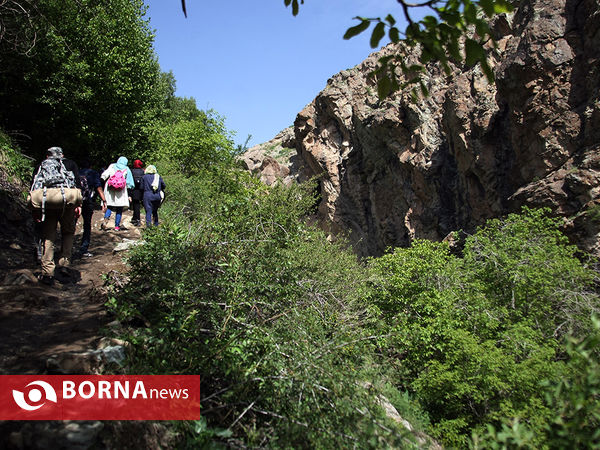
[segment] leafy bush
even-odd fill
[[[33,164],[31,159],[26,157],[16,148],[7,135],[0,131],[0,162],[8,177],[15,183],[19,184],[30,185],[33,169]]]
[[[590,313],[599,312],[597,298],[592,288],[595,273],[579,260],[577,247],[568,244],[568,239],[560,231],[561,219],[547,217],[549,210],[532,210],[525,208],[522,215],[511,215],[506,220],[492,219],[485,227],[466,241],[464,262],[465,270],[473,273],[473,278],[479,279],[485,295],[494,301],[494,307],[502,309],[503,317],[513,322],[527,319],[535,323],[537,328],[547,336],[562,336],[568,333],[578,335],[590,329]]]
[[[434,433],[449,445],[463,447],[469,443],[471,430],[484,430],[487,423],[500,424],[506,418],[521,417],[537,437],[551,418],[551,407],[546,404],[539,383],[543,378],[554,384],[566,374],[565,364],[560,359],[562,353],[561,338],[567,331],[580,334],[589,322],[590,313],[598,309],[598,298],[593,292],[593,272],[576,257],[576,248],[567,245],[556,220],[548,218],[543,211],[525,209],[521,215],[513,214],[502,220],[493,220],[466,240],[463,258],[454,257],[446,244],[418,240],[409,249],[399,249],[371,262],[375,275],[370,299],[379,309],[390,333],[386,343],[388,355],[398,358],[397,386],[411,390],[421,400],[431,419]]]
[[[567,376],[554,383],[547,383],[546,396],[547,403],[555,414],[551,422],[546,428],[546,435],[553,448],[575,447],[580,448],[600,448],[600,319],[593,317],[591,330],[587,336],[583,338],[567,337],[566,352],[569,358]]]
[[[553,412],[551,419],[546,423],[542,433],[546,445],[550,448],[579,448],[596,449],[600,448],[600,352],[600,320],[593,318],[591,331],[585,338],[579,339],[567,336],[566,351],[568,358],[568,367],[563,378],[552,383],[545,381],[545,400],[547,405]],[[483,434],[473,434],[473,448],[537,448],[530,425],[515,418],[502,424],[499,432],[491,424]]]
[[[158,373],[201,373],[203,420],[182,425],[190,448],[219,441],[233,446],[338,448],[351,447],[426,446],[418,431],[423,427],[450,446],[461,447],[483,443],[542,447],[551,442],[588,442],[560,430],[581,436],[598,422],[596,382],[590,372],[595,366],[562,344],[566,333],[583,338],[591,313],[598,310],[598,298],[594,291],[594,273],[559,233],[559,223],[535,209],[490,222],[467,239],[462,257],[451,254],[446,244],[422,241],[361,265],[343,242],[328,243],[323,233],[307,225],[304,219],[314,203],[312,186],[266,187],[244,172],[231,169],[226,162],[194,166],[193,172],[181,173],[176,159],[163,162],[170,194],[163,226],[145,232],[143,245],[131,250],[131,281],[111,303],[122,319],[144,324],[128,337],[134,344],[134,370]],[[384,396],[418,429],[411,434],[384,409]],[[542,379],[553,388],[553,396],[539,386]]]
[[[172,176],[169,183],[173,196],[171,220],[145,234],[145,243],[130,254],[131,280],[119,298],[121,318],[142,318],[150,327],[137,329],[129,339],[136,344],[135,360],[143,370],[158,373],[198,373],[202,374],[203,422],[185,425],[190,446],[204,445],[213,440],[227,441],[231,445],[336,448],[354,445],[370,448],[408,444],[415,441],[403,426],[386,416],[379,399],[387,368],[374,363],[377,335],[369,334],[374,318],[363,303],[366,273],[343,243],[329,244],[322,233],[304,224],[302,219],[315,200],[309,187],[265,187],[245,173],[221,170],[204,170],[201,177]],[[389,383],[385,393],[394,398],[402,397]],[[405,401],[403,410],[411,409]]]

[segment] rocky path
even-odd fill
[[[15,374],[76,374],[115,373],[125,357],[125,349],[120,341],[113,338],[117,333],[118,324],[106,309],[107,292],[105,284],[106,274],[114,279],[124,276],[127,269],[120,243],[130,244],[141,237],[140,230],[130,225],[130,213],[124,212],[123,223],[127,229],[119,232],[99,230],[102,217],[101,210],[94,213],[90,250],[94,257],[73,260],[69,278],[50,286],[39,283],[35,275],[41,271],[34,257],[28,223],[28,211],[15,211],[11,217],[21,217],[23,223],[11,230],[5,227],[0,234],[0,351],[0,375]],[[56,448],[80,450],[86,449],[169,448],[168,434],[162,424],[149,422],[49,421],[0,421],[0,449],[39,449]],[[78,248],[82,232],[80,218],[74,248]]]
[[[140,229],[129,226],[129,216],[124,215],[126,229],[119,232],[100,230],[101,211],[94,213],[90,251],[95,255],[89,258],[75,259],[69,271],[69,276],[51,286],[47,286],[38,282],[35,276],[41,271],[34,259],[29,243],[13,243],[13,250],[21,250],[22,256],[12,255],[17,265],[6,271],[0,291],[0,374],[42,374],[87,372],[85,367],[57,367],[63,355],[96,349],[111,319],[104,307],[106,296],[103,276],[109,273],[123,273],[127,270],[123,260],[123,253],[114,251],[118,244],[140,238]],[[75,249],[80,239],[81,231],[81,220],[79,220]]]

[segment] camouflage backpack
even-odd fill
[[[38,171],[35,176],[31,189],[32,191],[45,188],[76,188],[75,178],[73,172],[67,170],[64,165],[62,159],[54,158],[47,158],[41,163]]]
[[[76,187],[75,177],[73,172],[66,169],[61,158],[47,158],[41,163],[32,183],[30,194],[27,201],[32,209],[41,209],[42,217],[42,221],[45,220],[45,215],[46,209],[51,209],[55,210],[60,209],[64,211],[66,207],[76,207],[81,205],[82,197],[80,189]]]

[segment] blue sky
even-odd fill
[[[292,16],[291,8],[285,8],[283,0],[215,0],[186,0],[188,19],[183,16],[180,0],[144,0],[148,7],[147,15],[156,34],[155,47],[163,71],[172,70],[177,81],[177,95],[195,98],[199,109],[213,109],[226,118],[226,128],[236,132],[235,142],[241,145],[251,133],[250,146],[269,140],[286,127],[292,125],[297,113],[325,87],[328,78],[340,71],[357,65],[373,51],[368,44],[370,33],[345,41],[342,37],[347,28],[358,23],[352,20],[354,16],[382,17],[391,12],[399,21],[401,13],[396,0],[306,0],[297,17]]]

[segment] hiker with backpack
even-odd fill
[[[107,208],[107,204],[102,185],[100,174],[95,170],[91,168],[89,160],[86,159],[81,161],[79,174],[82,194],[82,207],[83,229],[82,239],[78,255],[80,257],[89,257],[93,256],[88,250],[91,238],[91,228],[93,212],[94,212],[96,193],[100,197],[102,204],[102,211],[105,212]]]
[[[131,170],[127,167],[128,159],[122,156],[114,163],[110,164],[108,168],[101,174],[101,178],[106,181],[104,189],[104,194],[107,204],[107,208],[101,228],[105,231],[109,219],[113,210],[115,211],[115,231],[120,231],[120,225],[123,209],[129,206],[128,188],[134,188],[134,182]]]
[[[42,271],[39,281],[48,285],[53,285],[55,275],[54,244],[57,234],[57,225],[60,224],[62,244],[58,266],[62,268],[67,268],[70,264],[76,221],[81,212],[81,197],[79,173],[77,165],[72,161],[63,157],[63,150],[59,147],[52,147],[47,150],[47,156],[34,171],[28,202],[33,211],[34,220],[41,223],[42,255],[41,261]]]
[[[162,178],[158,173],[156,167],[153,165],[149,165],[146,169],[141,185],[143,193],[143,202],[146,214],[146,227],[150,227],[153,219],[154,226],[158,226],[158,210],[164,198],[165,193],[164,192],[166,186]]]
[[[143,177],[145,173],[143,167],[143,163],[140,159],[136,159],[133,164],[132,174],[134,181],[134,188],[129,190],[129,197],[131,198],[131,202],[133,211],[132,222],[131,220],[132,225],[137,226],[141,226],[140,215],[140,210],[143,193],[141,189],[141,182]]]

